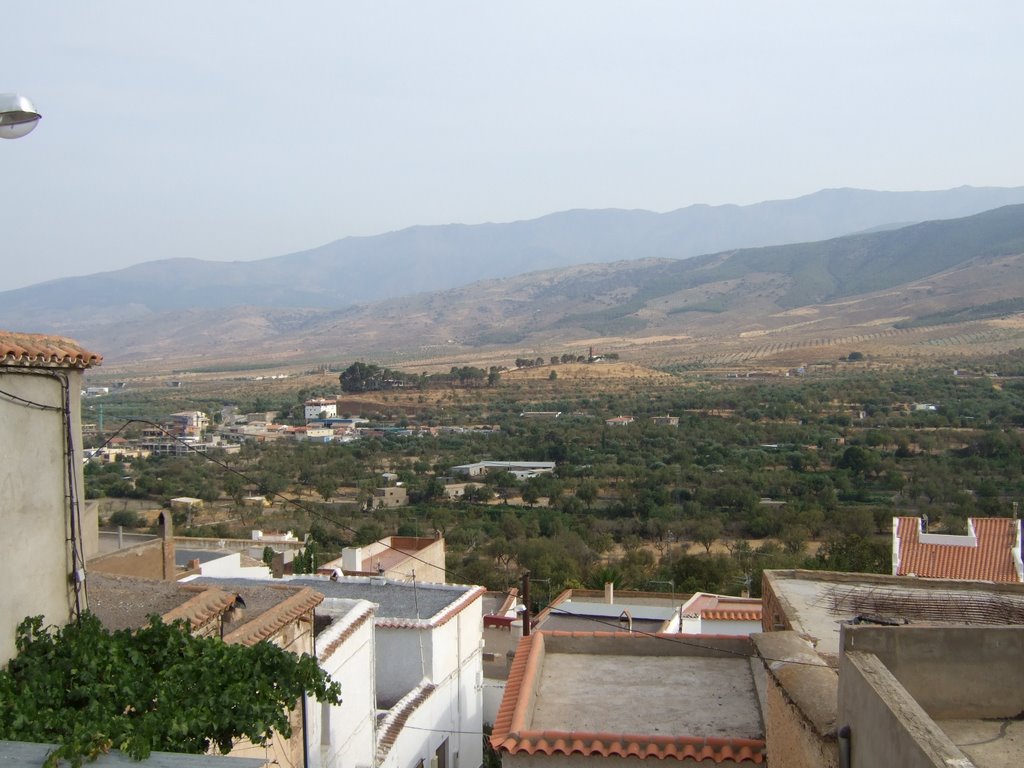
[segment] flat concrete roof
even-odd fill
[[[474,586],[462,586],[427,583],[398,582],[376,577],[359,577],[343,578],[337,581],[325,576],[303,576],[291,577],[271,582],[241,579],[221,579],[204,577],[195,581],[229,590],[249,584],[271,583],[288,587],[309,587],[329,598],[340,598],[354,600],[366,600],[378,606],[377,618],[384,619],[428,620],[440,614],[469,593],[482,589]]]
[[[729,737],[763,738],[763,728],[750,660],[742,657],[713,658],[688,656],[651,656],[560,653],[549,646],[540,673],[536,702],[529,728],[540,731],[574,731]]]
[[[576,631],[583,632],[606,631],[627,631],[627,624],[613,617],[588,616],[579,614],[569,615],[554,612],[549,614],[534,628],[552,631]],[[660,631],[665,624],[665,620],[656,620],[634,619],[631,626],[635,632],[656,633]]]
[[[811,640],[819,654],[831,664],[836,666],[840,650],[840,627],[860,616],[922,626],[1024,624],[1024,584],[999,584],[977,581],[958,581],[909,577],[796,570],[773,570],[764,572],[765,581],[779,601],[791,628]]]
[[[1016,768],[1020,766],[1024,752],[1024,722],[1018,720],[972,719],[970,720],[935,720],[936,724],[964,754],[968,756],[977,768]]]

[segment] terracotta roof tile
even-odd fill
[[[686,614],[697,614],[703,620],[736,621],[761,621],[762,613],[761,600],[750,598],[743,598],[706,593],[699,593],[683,607]]]
[[[977,539],[976,546],[950,543],[924,543],[920,541],[922,520],[916,517],[899,517],[896,525],[899,559],[894,575],[913,575],[926,578],[943,578],[961,580],[983,580],[999,582],[1020,582],[1021,578],[1015,566],[1012,548],[1018,545],[1018,521],[1007,518],[974,518],[970,521]],[[963,542],[969,542],[968,536],[963,536]]]
[[[701,611],[701,619],[706,620],[731,621],[753,621],[760,622],[762,618],[762,611],[759,609],[752,610],[748,609],[744,610],[738,609],[709,609]]]
[[[272,637],[285,627],[303,615],[310,612],[323,601],[324,596],[310,588],[305,587],[270,609],[224,636],[224,642],[250,646]]]
[[[497,751],[511,754],[576,755],[598,757],[629,757],[667,759],[698,762],[708,760],[717,764],[729,761],[754,765],[765,763],[765,743],[764,739],[675,736],[602,732],[531,730],[524,728],[531,704],[528,692],[537,675],[546,635],[579,637],[616,636],[616,633],[544,632],[524,637],[519,642],[506,684],[506,689],[494,724],[490,744]]]
[[[393,746],[409,718],[422,703],[432,694],[436,687],[434,684],[424,681],[393,706],[386,714],[378,729],[378,739],[376,747],[376,756],[378,765],[382,763]]]
[[[330,658],[358,628],[374,617],[374,608],[372,604],[367,603],[342,620],[344,624],[337,636],[329,639],[317,653],[318,660],[322,663]]]
[[[30,366],[56,368],[73,368],[82,369],[102,364],[102,356],[85,350],[72,340],[58,336],[16,333],[0,331],[0,365],[13,366]]]
[[[235,603],[236,595],[214,587],[205,589],[161,616],[161,620],[168,624],[178,620],[184,620],[188,622],[194,631],[218,617]]]

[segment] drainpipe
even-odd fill
[[[307,716],[307,696],[304,691],[301,697],[301,715],[303,735],[302,743],[303,749],[303,764],[304,768],[309,768],[310,763],[309,758],[309,754],[308,737],[309,739]]]
[[[851,730],[849,725],[844,725],[838,730],[839,768],[851,768]]]

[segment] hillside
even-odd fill
[[[991,353],[1024,347],[1019,318],[1024,302],[1024,204],[950,221],[927,222],[900,229],[801,244],[732,251],[683,260],[653,259],[577,266],[539,272],[334,311],[235,308],[168,313],[146,322],[114,323],[83,330],[78,339],[106,353],[109,362],[148,361],[147,365],[209,365],[214,361],[341,362],[359,357],[417,364],[505,363],[519,355],[583,354],[589,346],[618,351],[634,360],[661,365],[725,365],[742,360],[755,364],[798,365],[870,346],[893,356]]]
[[[118,271],[56,280],[0,294],[0,327],[16,330],[60,332],[75,336],[95,335],[95,329],[119,322],[147,323],[164,313],[253,307],[273,325],[282,317],[293,319],[292,310],[335,310],[425,292],[447,290],[481,281],[564,267],[652,259],[678,259],[733,249],[812,241],[892,226],[896,223],[960,217],[1012,203],[1024,203],[1024,189],[964,188],[932,192],[882,192],[847,189],[827,190],[792,200],[773,201],[745,206],[694,206],[663,214],[633,210],[575,210],[514,223],[416,227],[372,237],[347,238],[304,252],[251,262],[215,262],[184,258],[144,263]],[[233,309],[230,317],[254,317],[253,311]]]

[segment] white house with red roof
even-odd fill
[[[928,533],[925,519],[916,517],[895,517],[892,526],[892,575],[965,580],[981,580],[997,582],[1024,582],[1024,566],[1021,548],[1021,520],[1006,518],[968,518],[966,535],[956,535]]]
[[[762,605],[760,599],[728,596],[698,592],[681,607],[681,634],[746,635],[762,631]]]

